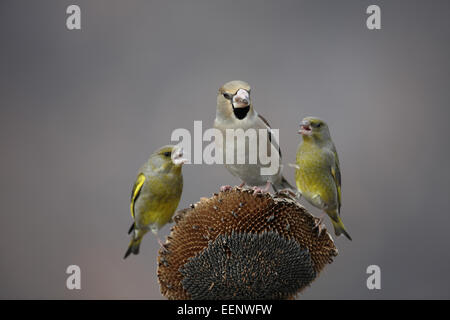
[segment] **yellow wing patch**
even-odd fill
[[[133,219],[135,218],[134,207],[135,202],[138,196],[145,181],[145,177],[143,173],[139,174],[134,184],[131,195],[131,203],[130,205],[131,215]]]

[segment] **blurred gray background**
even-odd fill
[[[144,239],[140,255],[121,260],[130,239],[126,233],[130,224],[129,195],[137,170],[155,149],[170,142],[171,132],[176,128],[193,129],[194,120],[202,120],[205,128],[213,124],[217,89],[227,81],[239,79],[250,82],[255,109],[270,120],[272,127],[279,128],[285,165],[294,161],[300,137],[296,132],[301,118],[314,114],[327,120],[341,159],[343,182],[342,218],[354,241],[338,237],[339,256],[299,298],[303,299],[362,298],[450,298],[450,237],[448,230],[450,225],[449,112],[450,1],[139,1],[9,1],[0,3],[0,143],[1,151],[0,184],[0,298],[107,298],[162,299],[156,277],[157,240],[150,234]],[[184,168],[185,186],[180,209],[218,189],[221,184],[239,184],[222,166],[188,165]],[[82,31],[66,30],[66,7],[73,3],[80,5],[82,12]],[[65,270],[69,264],[80,265],[82,274],[81,291],[67,291]],[[372,264],[380,265],[382,273],[382,290],[369,291],[366,286],[366,267]],[[382,30],[371,31],[366,28],[367,5],[379,4],[382,11]],[[285,166],[285,176],[293,183],[294,169]],[[163,240],[170,230],[168,225],[159,233]]]

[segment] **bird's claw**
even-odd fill
[[[259,187],[256,186],[252,188],[253,192],[253,194],[261,194],[263,193],[263,189],[262,189]]]
[[[283,189],[278,192],[278,194],[294,198],[294,199],[299,198],[299,194],[292,191],[293,190],[287,189]]]
[[[255,186],[252,188],[253,192],[253,194],[261,194],[268,193],[271,185],[271,182],[269,181],[268,180],[264,188],[262,188]]]
[[[313,230],[317,229],[318,231],[318,235],[320,236],[322,232],[325,228],[325,225],[323,223],[323,218],[317,218],[317,219],[313,228]]]
[[[165,244],[163,243],[162,242],[158,237],[157,239],[158,243],[163,252],[168,252],[168,250]]]
[[[223,185],[225,186],[221,186],[220,189],[221,192],[226,192],[232,190],[233,187],[229,185]]]

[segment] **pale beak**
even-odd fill
[[[250,104],[250,99],[249,92],[243,89],[239,89],[235,95],[234,94],[232,101],[234,109],[235,108],[241,108],[248,107]]]
[[[309,121],[303,120],[300,124],[300,130],[297,132],[302,135],[309,136],[312,134],[312,129],[310,124]]]
[[[172,156],[171,157],[173,164],[178,165],[182,165],[188,161],[188,159],[184,158],[183,157],[183,148],[178,146],[175,146],[172,152]]]

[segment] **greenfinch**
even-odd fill
[[[158,230],[170,221],[179,203],[183,188],[182,165],[188,160],[183,158],[183,150],[179,146],[167,145],[155,151],[141,168],[138,173],[136,180],[132,189],[130,209],[132,218],[134,220],[128,233],[132,233],[131,241],[125,254],[124,259],[128,257],[131,253],[138,254],[142,239],[146,233],[150,230],[156,235]]]
[[[345,227],[340,217],[341,199],[341,177],[339,159],[327,125],[323,120],[313,117],[306,117],[301,123],[298,133],[302,135],[303,140],[298,149],[296,156],[296,173],[295,175],[297,188],[301,195],[310,203],[316,207],[324,211],[331,219],[336,235],[344,234],[350,240],[352,240]],[[320,234],[324,216],[322,216],[316,225],[319,229]]]
[[[242,157],[246,161],[242,164],[228,164],[224,161],[226,169],[233,175],[241,179],[242,183],[240,187],[246,185],[254,187],[255,191],[262,191],[267,192],[272,184],[274,191],[283,190],[289,190],[294,191],[294,189],[282,175],[281,170],[281,153],[277,143],[273,138],[271,129],[269,123],[255,111],[250,96],[251,89],[249,84],[243,81],[235,81],[224,84],[218,91],[217,100],[216,116],[214,124],[214,128],[218,129],[222,134],[223,140],[216,140],[216,145],[222,152],[225,159],[228,153],[235,155],[239,152],[243,152]],[[277,167],[274,174],[268,175],[261,174],[261,169],[270,165],[262,165],[261,156],[259,151],[260,141],[258,133],[260,129],[267,130],[267,149],[268,155],[272,160],[277,162]],[[257,133],[255,136],[249,136],[248,141],[243,151],[237,150],[237,144],[232,141],[226,141],[226,129],[241,129],[245,131],[249,129],[255,129]],[[250,163],[250,145],[257,146],[257,153],[254,158],[258,158],[254,163]],[[274,146],[277,154],[272,155],[271,148],[272,143]],[[229,188],[231,186],[223,186],[222,190]],[[257,187],[265,185],[263,190]]]

